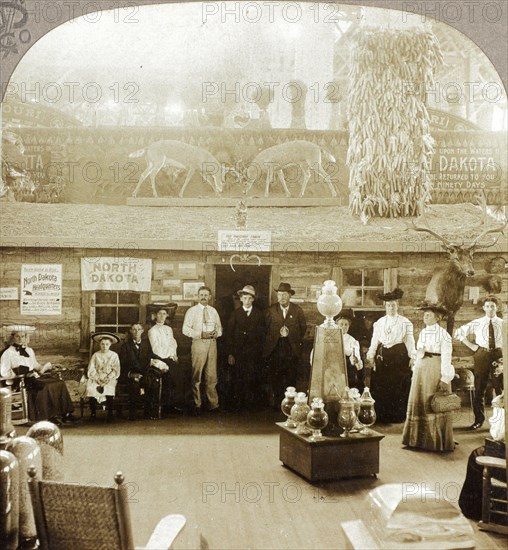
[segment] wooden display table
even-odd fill
[[[309,437],[295,434],[293,430],[286,428],[283,423],[275,423],[280,431],[280,437],[279,458],[284,465],[298,473],[311,482],[315,481],[374,475],[379,472],[379,442],[385,436],[372,430],[372,435],[351,434],[349,438],[333,437],[325,437],[319,441],[309,441]]]

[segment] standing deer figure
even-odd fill
[[[333,185],[330,177],[323,168],[322,163],[323,159],[329,162],[336,162],[334,157],[314,143],[302,140],[294,140],[270,147],[260,152],[249,164],[257,169],[261,173],[267,173],[264,196],[268,198],[269,192],[269,188],[275,177],[275,173],[277,173],[287,197],[291,195],[284,178],[283,169],[291,165],[298,165],[304,174],[299,197],[303,197],[311,174],[310,171],[313,170],[319,174],[327,184],[330,190],[332,197],[336,197],[337,193]],[[251,179],[246,191],[249,191],[254,183],[255,179]]]
[[[475,250],[492,247],[497,241],[507,224],[486,229],[480,234],[468,245],[452,243],[442,236],[427,227],[418,226],[413,222],[412,228],[418,231],[427,232],[441,241],[443,249],[447,252],[449,257],[446,264],[435,269],[426,290],[425,300],[429,302],[444,306],[448,310],[447,325],[448,334],[452,335],[456,314],[463,304],[464,290],[467,277],[472,277],[475,273],[473,265],[473,257]],[[500,233],[494,241],[481,246],[477,243],[488,233]]]
[[[200,147],[191,145],[177,140],[163,140],[152,143],[144,149],[130,153],[129,158],[136,158],[144,156],[147,164],[146,168],[141,175],[132,196],[135,198],[144,180],[149,176],[151,181],[153,196],[157,197],[155,182],[156,175],[163,167],[168,166],[182,170],[187,171],[187,175],[178,195],[182,197],[185,190],[192,177],[196,171],[200,172],[203,178],[214,190],[217,194],[222,191],[224,168],[210,152]]]

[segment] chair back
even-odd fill
[[[41,480],[37,479],[37,473],[33,467],[28,470],[30,492],[38,536],[42,550],[95,550],[99,549],[116,550],[129,550],[134,549],[128,504],[127,488],[123,485],[124,477],[119,471],[114,478],[116,487],[108,487],[92,485],[80,485],[62,482]]]

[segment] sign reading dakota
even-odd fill
[[[81,282],[82,290],[87,291],[104,290],[149,292],[151,288],[152,259],[120,258],[114,258],[102,257],[100,258],[81,258]]]

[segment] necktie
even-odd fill
[[[15,345],[14,347],[19,354],[24,357],[29,357],[29,355],[27,351],[26,350],[25,346],[21,345]]]
[[[203,309],[203,323],[205,326],[208,321],[208,313],[206,305]]]
[[[288,307],[284,307],[282,308],[283,314],[283,318],[285,319],[287,315]]]
[[[489,350],[494,350],[496,346],[495,345],[495,336],[493,322],[491,319],[489,323],[488,336],[488,342]]]

